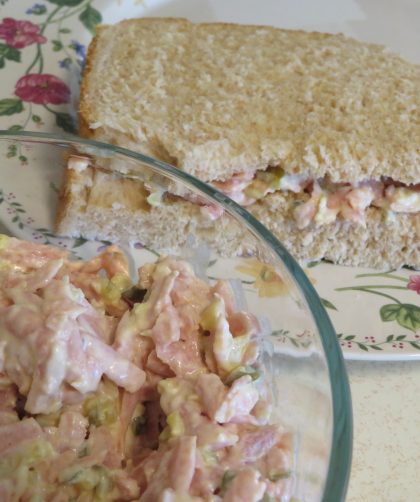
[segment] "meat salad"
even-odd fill
[[[136,284],[130,278],[127,259],[119,248],[111,246],[90,261],[70,261],[67,251],[0,235],[0,501],[5,502],[79,502],[96,501],[193,502],[197,501],[264,502],[291,500],[294,480],[292,469],[292,435],[271,420],[271,401],[257,362],[261,325],[255,316],[238,308],[233,289],[227,280],[211,284],[197,277],[189,263],[168,256],[139,268]]]

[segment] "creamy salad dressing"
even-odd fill
[[[49,247],[0,236],[0,500],[5,502],[132,501],[151,502],[236,501],[265,502],[290,500],[294,483],[291,461],[291,436],[270,421],[271,410],[257,364],[260,324],[252,314],[237,309],[234,294],[228,282],[220,281],[213,286],[196,277],[188,263],[167,258],[140,268],[138,284],[133,285],[129,277],[127,260],[118,248],[111,247],[89,262],[70,262],[65,252]]]
[[[371,206],[383,209],[385,213],[420,213],[420,184],[407,186],[390,179],[378,180],[367,180],[356,183],[332,183],[327,179],[313,180],[307,175],[287,175],[279,166],[255,173],[235,174],[231,179],[221,182],[213,181],[212,184],[242,206],[249,206],[269,194],[278,191],[288,191],[298,194],[309,193],[309,199],[299,204],[294,211],[294,216],[298,228],[303,229],[311,224],[322,225],[332,223],[339,219],[365,226],[367,208]],[[214,211],[209,214],[213,216]]]

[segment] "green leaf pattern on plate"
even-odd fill
[[[79,18],[83,25],[94,35],[96,26],[102,21],[102,17],[99,11],[95,9],[88,4],[85,10],[80,14]]]
[[[0,115],[11,115],[22,112],[23,110],[23,105],[21,99],[11,98],[0,99]]]
[[[404,303],[394,296],[396,291],[400,290],[403,291],[412,290],[414,294],[420,294],[420,276],[416,275],[411,275],[407,281],[407,278],[397,274],[394,271],[362,274],[355,277],[360,278],[372,277],[391,280],[387,284],[367,285],[360,285],[337,288],[336,291],[340,292],[349,291],[358,291],[370,294],[381,296],[394,302],[382,305],[379,310],[379,316],[382,322],[395,322],[401,327],[415,333],[420,332],[420,306],[412,303]],[[417,348],[417,340],[412,341],[412,347]],[[400,341],[405,340],[397,337],[396,341]],[[394,337],[389,340],[394,342]],[[404,286],[400,285],[403,281]],[[388,293],[392,291],[393,295]],[[359,347],[363,350],[365,348]]]

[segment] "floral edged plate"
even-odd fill
[[[86,54],[86,48],[97,24],[101,22],[115,22],[123,18],[147,15],[174,15],[190,17],[193,21],[211,21],[218,20],[260,23],[329,31],[350,31],[350,35],[363,37],[363,33],[351,32],[347,18],[357,20],[361,13],[356,10],[343,10],[334,20],[317,18],[316,24],[305,19],[305,10],[302,5],[298,14],[292,10],[279,11],[279,6],[293,3],[285,1],[264,0],[263,5],[239,5],[239,0],[229,2],[229,7],[221,0],[213,1],[211,11],[204,0],[198,0],[194,3],[180,1],[96,0],[41,0],[35,4],[32,0],[0,0],[0,129],[52,132],[76,132],[77,106],[80,77]],[[406,269],[384,272],[352,267],[342,267],[325,263],[311,263],[305,271],[321,297],[335,327],[344,355],[348,359],[393,360],[420,358],[420,272]],[[76,252],[86,244],[81,240],[63,242],[56,240],[42,225],[45,209],[36,205],[36,201],[31,201],[31,208],[19,196],[19,190],[11,190],[5,176],[0,182],[0,220],[18,236],[70,247]],[[243,268],[243,281],[253,286],[258,295],[272,297],[273,309],[280,296],[284,294],[284,286],[276,274],[268,274],[256,261],[255,266]],[[22,169],[28,169],[27,183],[36,182],[37,171],[29,171],[27,155],[12,144],[6,153],[7,157],[15,159]],[[285,331],[278,334],[278,342],[297,349],[308,345],[307,335],[295,336]],[[323,0],[326,5],[334,0]],[[384,44],[388,40],[376,40]]]

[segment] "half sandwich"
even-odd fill
[[[114,26],[101,26],[89,49],[81,90],[80,135],[130,148],[170,163],[221,190],[246,208],[273,232],[300,261],[324,259],[343,264],[384,268],[408,265],[420,268],[420,68],[376,45],[363,43],[343,36],[231,24],[195,24],[183,19],[146,18],[124,21]],[[184,244],[188,233],[205,234],[229,251],[241,250],[241,235],[237,231],[228,237],[229,223],[226,217],[170,186],[165,194],[151,184],[119,179],[90,167],[75,170],[68,166],[57,221],[59,233],[114,240],[121,238],[139,239],[147,245],[168,248]],[[169,242],[164,228],[173,227],[175,214],[177,230]]]

